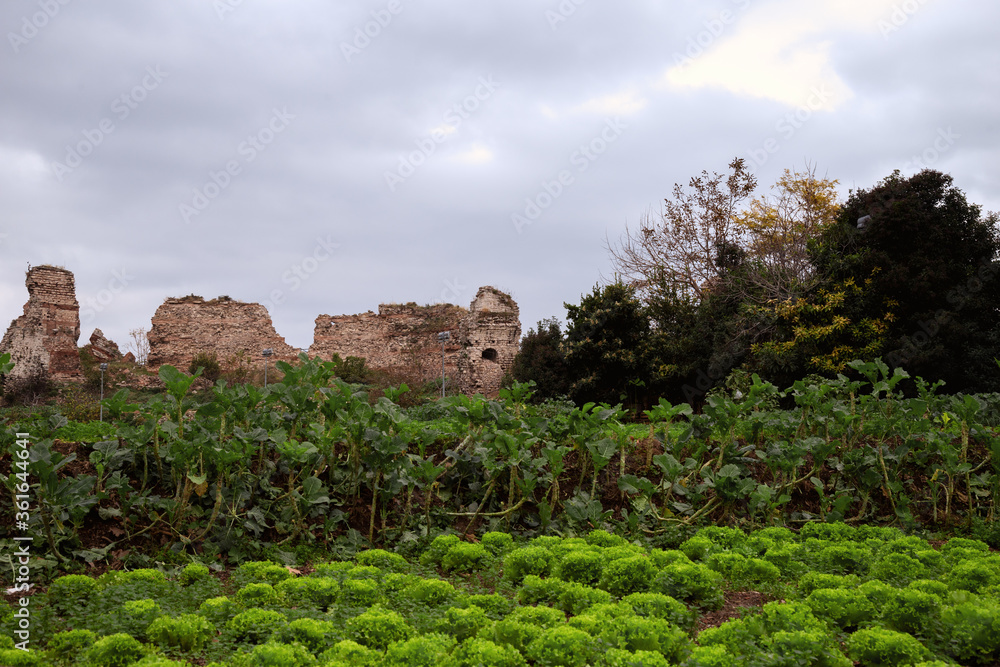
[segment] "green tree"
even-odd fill
[[[520,349],[514,360],[511,373],[518,382],[534,381],[536,384],[534,397],[537,401],[568,395],[570,383],[568,367],[562,347],[563,335],[558,319],[550,318],[538,322],[537,329],[529,329],[528,333],[521,339]]]
[[[851,324],[882,322],[886,326],[881,354],[892,366],[902,366],[912,375],[946,380],[949,391],[995,391],[1000,389],[1000,375],[992,359],[1000,355],[997,330],[1000,325],[1000,266],[997,262],[1000,246],[997,214],[983,214],[980,206],[970,204],[948,175],[931,169],[906,178],[897,171],[872,188],[854,191],[840,213],[837,224],[827,228],[811,254],[817,269],[834,284],[845,285],[850,281],[862,289],[846,307],[854,313]]]
[[[650,371],[650,322],[648,310],[636,295],[636,288],[618,281],[603,287],[596,286],[591,294],[583,296],[579,306],[566,304],[568,324],[564,346],[566,360],[572,382],[569,389],[571,398],[580,403],[591,401],[614,404],[623,400],[632,407],[641,405],[648,392],[657,389],[649,384],[654,380]]]

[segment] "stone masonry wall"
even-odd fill
[[[225,367],[226,360],[241,352],[253,361],[261,360],[262,349],[272,348],[274,353],[270,361],[292,361],[297,358],[298,350],[288,345],[275,330],[268,312],[264,306],[256,303],[246,303],[223,297],[207,301],[200,297],[192,295],[184,298],[168,298],[156,311],[152,319],[152,326],[147,336],[149,343],[148,367],[154,368],[166,363],[186,372],[193,358],[200,352],[215,352],[220,363]]]
[[[411,304],[380,305],[378,314],[371,311],[356,315],[321,315],[316,318],[313,344],[309,349],[309,354],[329,361],[335,353],[345,360],[348,356],[363,357],[369,367],[393,371],[427,380],[440,377],[442,360],[441,345],[437,338],[438,332],[451,331],[451,338],[445,345],[445,377],[455,378],[457,370],[457,360],[461,350],[459,330],[467,312],[462,308],[448,304],[429,306]]]
[[[510,296],[492,287],[481,287],[471,305],[462,329],[463,352],[458,363],[460,390],[466,394],[480,393],[488,397],[497,397],[504,374],[510,371],[519,348],[520,333],[519,308]]]
[[[15,366],[10,375],[15,378],[27,377],[34,372],[47,373],[51,379],[58,382],[79,381],[82,377],[77,341],[80,335],[79,304],[75,295],[75,282],[73,274],[65,269],[46,265],[31,268],[27,273],[26,282],[29,297],[21,316],[12,322],[0,344],[0,353],[10,353]]]

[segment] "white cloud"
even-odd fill
[[[592,98],[573,108],[574,112],[594,113],[600,115],[628,115],[640,111],[646,107],[648,103],[646,99],[640,96],[634,91],[627,91],[621,93]]]
[[[453,160],[467,164],[482,164],[492,161],[494,157],[493,151],[482,145],[478,144],[474,144],[469,149],[456,154],[452,158]]]

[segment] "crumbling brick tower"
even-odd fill
[[[26,275],[26,284],[29,297],[21,316],[13,321],[0,343],[0,353],[10,353],[15,366],[10,374],[11,378],[27,378],[33,375],[42,374],[57,382],[81,381],[83,377],[77,344],[80,333],[79,304],[75,295],[75,281],[73,273],[63,268],[44,265],[29,269]]]
[[[490,398],[497,397],[503,377],[511,369],[518,350],[521,331],[518,306],[510,296],[493,287],[488,286],[480,288],[470,307],[468,316],[463,320],[460,332],[463,350],[458,359],[458,383],[461,392],[468,395],[479,393]]]

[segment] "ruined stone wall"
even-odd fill
[[[79,304],[75,295],[75,280],[72,272],[65,269],[46,265],[31,268],[27,273],[26,282],[29,297],[21,316],[12,322],[0,343],[0,353],[10,353],[15,366],[10,375],[14,378],[24,378],[35,372],[47,373],[56,382],[79,381],[82,377],[77,341],[80,335]]]
[[[438,332],[451,331],[451,338],[445,345],[445,377],[455,378],[457,371],[457,360],[461,349],[459,335],[460,324],[467,315],[465,309],[449,304],[429,306],[411,304],[380,305],[378,314],[371,311],[363,314],[332,316],[323,314],[316,318],[313,344],[309,349],[309,354],[329,361],[335,353],[345,360],[348,356],[363,357],[369,367],[391,371],[428,381],[440,377],[442,360],[441,345],[437,338]]]
[[[458,363],[458,374],[461,391],[466,394],[480,393],[488,397],[497,397],[504,374],[510,371],[519,348],[520,333],[519,308],[510,296],[492,287],[481,287],[472,303],[461,330],[463,350]]]
[[[281,360],[290,362],[297,358],[298,350],[288,345],[275,330],[268,312],[264,306],[256,303],[246,303],[223,297],[207,301],[200,297],[192,295],[184,298],[168,298],[155,312],[147,338],[149,342],[148,366],[154,368],[166,363],[186,372],[193,358],[200,352],[215,352],[220,363],[225,367],[227,360],[241,352],[252,360],[260,360],[262,349],[272,348],[274,352],[270,362]]]

